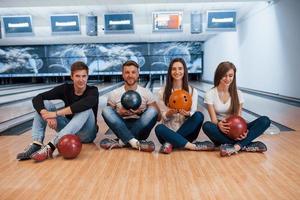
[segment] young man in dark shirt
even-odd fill
[[[98,130],[97,123],[98,100],[99,96],[97,87],[87,85],[88,75],[88,68],[86,64],[82,62],[74,62],[71,67],[71,78],[73,81],[72,85],[66,83],[58,86],[46,92],[40,94],[33,98],[32,102],[36,112],[34,118],[32,129],[32,137],[33,143],[28,146],[25,150],[17,155],[17,160],[26,160],[31,158],[37,161],[42,161],[52,157],[52,154],[55,149],[58,142],[61,137],[67,134],[74,134],[78,135],[83,143],[91,143],[95,138]],[[47,126],[53,129],[57,132],[55,136],[48,144],[43,146],[43,142],[45,135],[45,130]],[[65,107],[60,109],[56,109],[54,104],[48,100],[60,99],[65,103]]]

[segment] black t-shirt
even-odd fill
[[[46,100],[53,100],[58,99],[62,100],[65,104],[65,108],[66,107],[70,106],[70,108],[73,114],[69,115],[65,116],[69,119],[72,119],[74,113],[75,114],[92,108],[95,118],[95,122],[97,125],[97,117],[98,107],[99,93],[97,87],[87,85],[86,89],[82,95],[81,96],[77,96],[74,91],[74,87],[73,84],[70,84],[66,83],[61,85],[57,86],[50,90],[43,93],[39,94],[35,97],[32,100],[33,106],[39,114],[42,109],[46,109],[45,108],[43,101]]]

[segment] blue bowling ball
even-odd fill
[[[133,90],[128,90],[122,95],[121,99],[121,103],[124,108],[128,110],[132,109],[133,110],[137,110],[140,106],[142,102],[142,101],[141,97],[139,93]]]

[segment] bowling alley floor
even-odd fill
[[[218,151],[210,152],[197,152],[178,150],[168,155],[158,154],[159,145],[152,132],[150,137],[156,142],[157,148],[154,153],[147,153],[129,149],[102,150],[97,143],[105,136],[102,130],[96,139],[94,144],[84,144],[79,157],[73,160],[65,160],[56,153],[54,158],[40,163],[35,163],[31,160],[19,162],[15,158],[17,153],[21,151],[30,141],[30,131],[18,136],[0,136],[1,161],[0,168],[0,199],[127,199],[248,199],[298,199],[300,195],[300,131],[285,132],[275,135],[264,135],[260,139],[268,145],[268,151],[264,153],[240,153],[231,157],[221,158]],[[47,142],[54,132],[47,130]],[[205,139],[202,133],[199,139]]]

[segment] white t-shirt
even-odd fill
[[[159,106],[161,110],[162,116],[162,123],[172,130],[175,131],[176,131],[179,129],[186,119],[186,117],[178,113],[169,118],[166,117],[166,112],[167,112],[169,108],[165,105],[163,98],[163,94],[165,89],[165,87],[161,87],[158,94],[159,94]],[[198,100],[198,93],[196,89],[189,87],[190,95],[192,92],[192,104],[190,112],[190,115],[195,114],[193,113],[197,110]]]
[[[141,109],[144,111],[147,109],[148,105],[154,102],[155,102],[155,100],[154,96],[151,91],[145,88],[138,85],[136,90],[135,91],[139,93],[142,99],[142,102],[140,107],[138,108]],[[122,86],[116,89],[111,92],[108,98],[108,103],[115,107],[117,112],[123,107],[121,103],[121,96],[126,92],[125,90],[125,86]],[[134,114],[130,116],[123,117],[124,119],[133,118],[139,118],[140,116]]]
[[[215,86],[214,88],[213,88],[206,92],[204,100],[204,103],[211,105],[213,105],[216,113],[217,115],[218,120],[221,120],[225,118],[229,115],[229,110],[231,102],[231,97],[224,103],[220,100],[217,89]],[[240,104],[244,103],[244,99],[241,91],[239,90],[237,90],[239,100]]]

